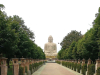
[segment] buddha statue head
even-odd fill
[[[49,43],[53,42],[53,37],[50,35],[48,38],[48,42],[51,42]]]

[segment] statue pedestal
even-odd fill
[[[44,45],[44,52],[46,56],[46,59],[51,61],[57,59],[57,47],[55,43],[53,43],[53,37],[51,36],[49,36],[48,41],[49,42]]]
[[[58,58],[55,56],[46,56],[46,60],[53,61],[51,60],[56,60]]]

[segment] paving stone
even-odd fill
[[[81,74],[76,72],[70,69],[56,63],[45,63],[47,64],[43,66],[38,70],[34,73],[31,75],[83,75]]]

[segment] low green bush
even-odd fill
[[[81,64],[77,64],[77,70],[80,74],[81,67]]]
[[[32,65],[33,69],[35,68],[35,64]]]
[[[85,75],[87,70],[87,64],[84,64],[82,67],[82,74]]]
[[[56,61],[56,63],[61,64],[61,62],[60,61]]]
[[[100,67],[98,67],[96,72],[97,74],[95,75],[100,75]]]
[[[72,71],[74,68],[74,62],[71,63]]]
[[[7,75],[13,75],[13,66],[10,66],[10,68],[8,68]],[[0,69],[0,71],[1,71],[1,70]],[[0,74],[1,74],[1,73],[0,72]]]
[[[63,61],[62,60],[62,65],[65,66],[65,62]]]
[[[23,70],[24,72],[24,68],[20,66],[19,67],[19,75],[24,75]]]
[[[27,73],[27,66],[25,66],[25,73]]]
[[[76,71],[77,65],[77,63],[74,63],[74,71]]]
[[[66,67],[68,67],[68,62],[66,62]]]
[[[94,75],[95,71],[95,64],[91,64],[89,65],[88,66],[88,71],[87,75]]]
[[[67,65],[69,69],[69,62],[67,62]]]
[[[32,64],[29,65],[29,69],[31,72],[32,75]]]
[[[71,64],[73,63],[69,62],[69,68],[71,68]]]

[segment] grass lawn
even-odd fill
[[[10,69],[9,67],[8,70],[7,75],[13,75],[13,65],[12,67],[13,64],[11,60],[9,64],[10,65]],[[18,62],[21,63],[21,61]]]
[[[9,68],[8,69],[7,75],[13,75],[13,66],[9,66],[11,67]]]
[[[9,64],[10,65],[10,69],[9,67],[8,70],[7,75],[13,75],[13,64],[11,60]]]

